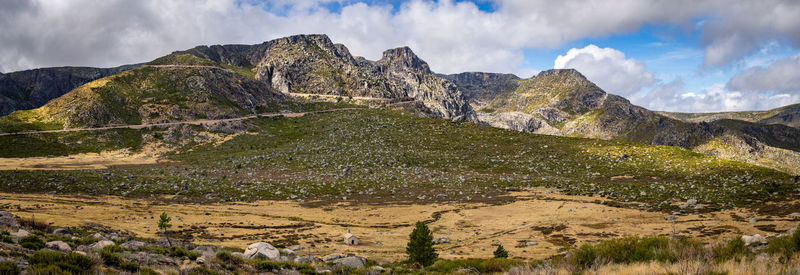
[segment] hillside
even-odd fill
[[[6,74],[0,73],[0,116],[7,115],[16,110],[24,110],[37,108],[83,84],[100,78],[138,67],[140,64],[120,66],[113,68],[69,67],[63,67],[45,68],[14,72]]]
[[[763,124],[781,124],[796,128],[800,128],[800,104],[795,104],[764,111],[721,112],[713,113],[686,113],[664,112],[657,113],[673,118],[689,122],[708,122],[725,119],[738,120]]]

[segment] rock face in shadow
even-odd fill
[[[5,74],[0,74],[0,116],[7,115],[16,110],[24,110],[37,108],[81,85],[100,78],[135,68],[142,64],[136,64],[110,68],[72,67],[63,67],[45,68],[22,71]]]

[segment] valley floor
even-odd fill
[[[675,235],[689,236],[708,242],[741,235],[773,235],[797,225],[800,218],[797,214],[777,215],[760,214],[742,209],[678,216],[675,222],[665,219],[666,214],[632,209],[611,207],[602,203],[603,198],[561,195],[553,190],[539,188],[512,193],[515,202],[499,205],[479,203],[447,202],[424,204],[358,204],[340,203],[336,205],[313,206],[313,202],[277,201],[235,202],[200,204],[182,202],[182,197],[166,196],[139,198],[126,198],[114,196],[100,196],[0,193],[0,207],[22,218],[30,218],[57,226],[77,226],[92,223],[130,232],[142,237],[157,237],[156,217],[163,211],[173,217],[173,229],[191,242],[244,248],[250,243],[263,240],[277,245],[299,245],[305,248],[297,253],[321,256],[333,253],[353,253],[374,259],[391,261],[404,260],[407,238],[416,221],[428,221],[435,238],[446,237],[449,242],[435,245],[440,256],[446,259],[489,258],[497,244],[502,244],[513,258],[529,260],[543,259],[556,255],[566,248],[608,239],[633,235],[642,236]],[[342,235],[349,231],[360,238],[360,246],[342,245]]]

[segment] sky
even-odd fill
[[[345,44],[353,54],[376,60],[384,50],[407,45],[439,74],[473,71],[512,73],[527,78],[547,69],[575,68],[607,92],[623,96],[635,104],[654,110],[684,112],[763,110],[800,102],[800,0],[725,1],[721,0],[564,0],[556,1],[534,0],[376,0],[372,1],[336,0],[17,0],[0,2],[0,72],[4,73],[41,67],[68,66],[108,67],[148,61],[167,54],[199,45],[228,44],[252,44],[296,34],[325,33],[335,42]]]

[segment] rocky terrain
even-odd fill
[[[16,110],[24,110],[37,108],[56,98],[60,97],[73,89],[90,81],[135,68],[141,64],[127,65],[111,68],[67,67],[43,68],[9,73],[5,74],[0,73],[0,116],[7,115]]]
[[[800,130],[783,125],[770,125],[765,121],[774,121],[780,117],[782,121],[791,121],[792,106],[783,108],[752,123],[734,120],[715,120],[694,122],[689,119],[681,120],[634,105],[624,98],[607,93],[588,80],[575,69],[544,71],[528,79],[517,80],[517,85],[503,84],[511,80],[498,82],[499,74],[493,78],[473,78],[456,82],[458,86],[483,87],[483,91],[468,93],[477,97],[468,99],[475,106],[481,106],[478,112],[479,120],[492,126],[532,133],[629,141],[647,144],[677,146],[729,159],[754,163],[800,174],[800,152]]]

